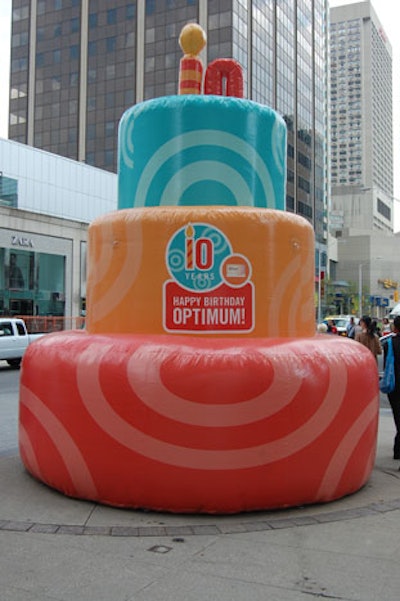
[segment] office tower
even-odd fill
[[[369,1],[330,8],[330,94],[331,138],[332,230],[349,229],[389,232],[393,231],[393,159],[392,136],[392,57],[391,46],[376,13]]]
[[[326,164],[327,99],[326,94],[327,34],[327,0],[289,0],[283,3],[275,0],[115,0],[111,3],[105,0],[13,0],[13,17],[9,138],[75,159],[111,171],[116,171],[117,124],[124,110],[133,104],[147,99],[177,93],[179,61],[182,55],[178,42],[180,30],[187,22],[196,21],[205,29],[208,42],[202,59],[205,64],[216,58],[234,58],[243,66],[245,80],[245,96],[276,109],[284,118],[288,127],[287,209],[304,216],[314,225],[318,242],[326,240],[326,205],[327,201]]]

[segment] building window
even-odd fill
[[[377,201],[377,209],[380,214],[384,216],[387,220],[391,221],[391,209],[382,201],[378,198]]]
[[[114,52],[116,48],[116,37],[110,37],[106,39],[106,49],[108,53],[110,52]]]
[[[128,4],[126,7],[126,17],[127,19],[131,19],[135,18],[135,5],[133,4]]]
[[[98,17],[97,13],[93,13],[89,15],[89,19],[88,21],[90,30],[97,27]]]
[[[104,153],[105,159],[105,166],[112,166],[114,161],[114,152],[111,150],[105,150],[105,155]]]
[[[71,18],[70,27],[71,33],[74,33],[79,32],[79,18],[73,18],[72,20]]]
[[[68,142],[70,142],[72,143],[77,141],[77,129],[75,128],[69,128],[68,131]]]
[[[294,200],[293,196],[287,195],[286,198],[286,207],[288,211],[294,211]]]
[[[87,127],[87,138],[88,140],[92,140],[95,139],[96,133],[96,125],[94,124],[89,124]]]
[[[115,64],[110,64],[112,65],[107,65],[105,71],[106,79],[113,79],[115,76]]]
[[[0,176],[0,205],[6,206],[17,207],[18,195],[18,180],[14,179],[1,175]]]
[[[107,121],[105,125],[105,134],[107,137],[116,135],[115,134],[115,125],[114,121]]]
[[[303,216],[310,219],[312,218],[312,207],[306,204],[301,201],[298,201],[297,205],[298,209],[298,213]]]
[[[134,45],[135,40],[135,36],[134,32],[129,32],[126,34],[125,41],[125,46],[126,48],[135,46]]]
[[[43,67],[45,62],[44,58],[44,54],[43,53],[39,53],[37,54],[36,55],[36,65],[38,68]]]
[[[17,8],[13,9],[13,21],[17,21],[21,20],[26,19],[29,17],[29,6],[25,6],[21,8]],[[41,2],[39,2],[40,6]]]
[[[106,108],[110,108],[114,107],[115,103],[115,96],[114,92],[108,92],[106,95],[105,100],[105,104]]]
[[[21,58],[19,59],[14,59],[11,64],[11,71],[14,73],[27,70],[27,58]]]
[[[298,179],[298,187],[308,193],[310,193],[310,182],[307,180],[299,176]]]
[[[77,45],[74,45],[70,46],[70,56],[71,60],[75,60],[79,58],[79,46]]]
[[[117,12],[115,8],[111,9],[110,8],[107,12],[107,24],[115,24],[116,22]]]
[[[61,89],[61,77],[59,76],[53,76],[51,80],[51,87],[53,91],[56,91]]]

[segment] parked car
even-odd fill
[[[44,335],[42,334],[28,334],[25,323],[22,319],[14,318],[0,318],[0,360],[5,360],[12,367],[19,368],[24,353],[29,344]]]
[[[347,336],[347,327],[350,322],[350,318],[355,316],[349,315],[333,315],[331,316],[327,316],[323,321],[327,326],[329,321],[332,321],[337,329],[337,334],[343,336]],[[356,317],[354,322],[358,323],[358,319]]]
[[[397,303],[392,309],[387,317],[390,319],[388,320],[393,320],[395,316],[400,315],[400,303]]]

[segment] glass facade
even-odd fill
[[[314,181],[314,217],[313,222],[317,242],[327,241],[327,227],[328,213],[327,200],[329,196],[328,165],[328,97],[327,64],[328,60],[327,31],[327,8],[325,0],[316,0],[314,6],[313,32],[314,36],[313,54],[314,58],[313,88],[314,92],[314,169],[313,173]]]
[[[25,0],[13,0],[12,8],[12,28],[10,78],[10,104],[9,127],[9,135],[11,139],[27,144],[28,93],[29,56],[30,58],[29,43],[30,11],[30,3]]]
[[[285,119],[288,129],[287,209],[303,216],[314,225],[317,241],[324,243],[326,239],[327,176],[326,157],[327,113],[326,78],[327,0],[147,0],[141,2],[94,0],[37,0],[36,37],[28,41],[26,33],[29,29],[29,7],[36,5],[28,0],[14,0],[12,68],[12,96],[10,104],[10,138],[27,140],[27,76],[23,61],[33,63],[31,54],[35,50],[35,93],[30,101],[34,106],[34,145],[72,157],[111,171],[116,171],[117,124],[124,110],[138,100],[177,93],[180,60],[183,56],[177,40],[183,25],[191,21],[201,22],[206,31],[207,41],[204,62],[208,63],[217,58],[233,58],[242,64],[246,96],[277,110]],[[19,115],[25,122],[18,123]]]
[[[183,26],[187,23],[193,21],[198,21],[198,2],[183,0],[146,0],[145,4],[144,43],[144,91],[143,96],[145,100],[160,96],[177,94],[178,86],[178,74],[179,62],[183,54],[178,43],[178,37]]]
[[[65,256],[60,256],[28,250],[0,248],[0,315],[41,315],[64,316],[65,294]]]
[[[237,18],[232,9],[232,0],[209,0],[208,5],[207,38],[207,43],[206,50],[208,63],[218,58],[233,56],[233,30],[237,22]]]
[[[7,206],[16,208],[18,205],[18,181],[12,178],[8,177],[4,175],[0,171],[0,206]]]
[[[253,2],[252,37],[252,53],[253,57],[252,74],[252,97],[255,101],[272,106],[276,106],[275,87],[275,36],[274,32],[275,14],[275,4],[274,0],[256,0]],[[291,114],[294,115],[294,106]]]
[[[361,186],[365,177],[362,168],[362,119],[361,108],[362,86],[361,51],[361,19],[352,19],[347,22],[331,23],[330,30],[331,52],[331,129],[332,133],[331,144],[332,185],[345,184]]]
[[[37,24],[35,62],[35,80],[36,84],[34,114],[34,146],[71,158],[77,158],[78,132],[79,65],[80,61],[80,7],[65,3],[46,2],[42,0],[37,1]]]
[[[87,73],[82,75],[86,77],[87,95],[86,109],[85,162],[110,171],[116,171],[118,123],[125,109],[133,104],[135,99],[136,28],[136,2],[128,2],[124,0],[115,0],[111,3],[106,0],[90,0],[89,5],[87,37]]]

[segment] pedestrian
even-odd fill
[[[330,334],[337,334],[338,332],[337,328],[333,320],[328,320],[327,327],[327,333]]]
[[[356,328],[355,320],[353,316],[351,316],[348,324],[346,328],[347,337],[353,339],[355,338],[355,334]]]
[[[357,332],[361,332],[362,330],[362,328],[360,322],[362,320],[358,320],[358,323],[356,323],[355,328],[355,334],[357,334]]]
[[[400,316],[396,316],[394,319],[392,331],[393,333],[391,337],[394,357],[395,370],[395,389],[387,395],[392,410],[396,431],[394,442],[393,454],[393,458],[400,461]],[[388,348],[388,343],[387,339],[383,341],[384,365],[385,367]]]
[[[373,320],[372,322],[372,326],[374,331],[380,339],[381,335],[381,330],[378,324],[377,320]]]
[[[355,340],[359,342],[365,346],[371,351],[374,356],[376,360],[378,355],[382,354],[382,350],[379,338],[375,331],[375,326],[370,317],[368,316],[363,316],[360,320],[361,331],[355,333]]]
[[[385,316],[382,320],[382,335],[389,334],[391,331],[391,326],[388,318],[386,317]]]

